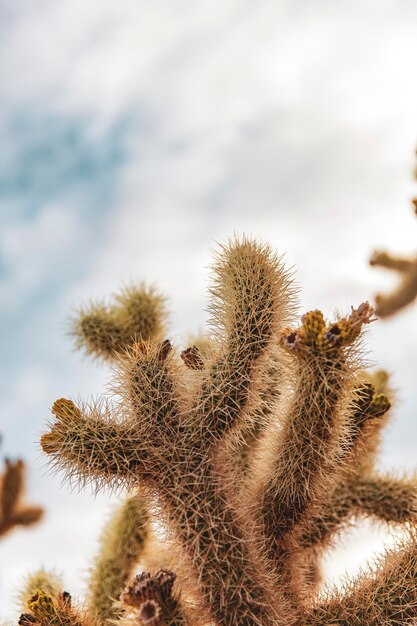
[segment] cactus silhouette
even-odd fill
[[[38,506],[28,505],[23,502],[25,487],[25,465],[22,460],[12,461],[6,459],[4,463],[4,468],[3,472],[0,476],[0,539],[14,528],[31,526],[40,520],[43,514],[43,509]]]
[[[386,251],[376,250],[371,256],[369,262],[371,266],[387,269],[397,273],[399,277],[398,287],[390,293],[380,294],[375,295],[375,307],[377,315],[382,318],[386,318],[392,316],[402,309],[415,301],[417,297],[417,255],[408,257],[399,257]],[[412,205],[417,216],[417,198],[412,200]],[[415,177],[417,180],[417,168],[415,171]]]
[[[171,550],[170,569],[141,574],[132,579],[122,594],[145,542],[142,523],[135,526],[127,517],[104,533],[102,550],[93,568],[88,603],[71,624],[105,623],[109,620],[155,626],[252,626],[412,624],[417,618],[416,500],[417,491],[414,479],[379,475],[374,466],[381,431],[390,413],[389,386],[386,374],[365,372],[362,351],[364,327],[374,320],[372,307],[366,302],[330,323],[317,311],[308,312],[296,324],[296,291],[281,258],[266,245],[244,237],[224,244],[215,257],[210,292],[210,338],[181,352],[160,335],[165,325],[163,299],[152,292],[151,305],[158,313],[151,324],[140,325],[153,316],[128,316],[125,297],[110,309],[83,310],[75,323],[77,342],[94,355],[113,361],[114,379],[110,396],[89,403],[60,398],[54,403],[49,431],[40,438],[43,450],[70,479],[138,491],[143,514],[158,523]],[[320,556],[356,515],[370,516],[391,523],[400,523],[408,530],[401,546],[383,556],[377,567],[347,584],[341,592],[329,590],[327,597],[317,595]],[[62,595],[54,596],[40,588],[21,619],[44,624],[62,611],[61,623],[69,623],[64,611],[75,611]],[[139,294],[149,294],[142,285],[135,295],[135,311],[141,310]],[[135,558],[128,557],[131,541]]]

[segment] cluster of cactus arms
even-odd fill
[[[7,458],[4,462],[4,468],[2,473],[0,473],[0,539],[17,527],[26,527],[31,526],[39,521],[43,514],[43,509],[38,506],[25,504],[23,500],[25,489],[25,465],[22,460],[12,461]]]
[[[390,293],[382,294],[377,294],[375,298],[376,304],[375,308],[377,316],[383,318],[391,317],[417,299],[417,255],[409,257],[400,257],[391,254],[385,251],[376,250],[372,255],[369,261],[370,265],[373,266],[391,270],[397,273],[400,277],[397,288]],[[417,215],[417,197],[411,201],[416,215]],[[414,175],[417,180],[417,167]]]
[[[93,355],[111,361],[114,374],[110,395],[93,403],[59,399],[52,406],[53,420],[40,442],[45,453],[72,480],[127,490],[130,494],[103,534],[101,551],[91,569],[88,595],[80,605],[73,602],[60,583],[42,572],[31,578],[23,594],[20,624],[99,626],[108,624],[158,626],[358,626],[417,623],[417,480],[378,472],[375,466],[381,432],[391,412],[388,375],[364,369],[362,345],[364,328],[375,319],[372,307],[367,302],[329,323],[318,309],[297,317],[296,289],[281,259],[268,246],[245,237],[233,239],[219,249],[213,264],[209,309],[211,316],[208,336],[181,352],[165,336],[165,300],[155,291],[141,287],[124,291],[110,307],[103,304],[82,310],[72,326],[78,345]],[[369,517],[404,528],[404,542],[381,558],[378,565],[338,590],[319,591],[321,557],[358,515]]]

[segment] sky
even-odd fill
[[[28,465],[28,500],[45,505],[46,519],[35,530],[18,530],[0,545],[0,616],[8,620],[16,617],[15,596],[24,575],[42,565],[63,573],[68,590],[81,593],[103,524],[117,497],[72,489],[49,471],[38,444],[56,397],[99,396],[111,373],[75,352],[68,334],[68,319],[77,306],[91,299],[102,299],[130,281],[142,280],[156,285],[169,297],[170,337],[180,344],[205,325],[210,251],[234,233],[247,233],[266,241],[285,256],[300,288],[301,311],[321,307],[328,317],[393,286],[394,278],[367,266],[373,248],[385,248],[404,254],[415,251],[417,224],[409,203],[417,188],[412,178],[417,134],[417,84],[414,77],[417,54],[417,4],[412,0],[333,0],[215,1],[207,3],[175,0],[88,0],[0,0],[0,426],[3,455],[25,458]],[[380,468],[411,472],[415,464],[416,404],[417,306],[390,321],[375,322],[368,334],[369,361],[391,371],[397,392],[397,404],[381,455]],[[347,569],[352,572],[387,539],[385,532],[362,525],[327,562],[328,575],[335,580]]]

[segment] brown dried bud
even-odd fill
[[[37,623],[36,619],[32,614],[28,613],[22,613],[19,618],[18,622],[19,626],[26,626],[31,625]]]
[[[160,623],[162,615],[161,608],[159,604],[154,600],[146,600],[142,605],[139,612],[139,617],[143,624],[149,625],[156,626]]]
[[[196,370],[200,370],[204,369],[204,362],[200,352],[198,348],[194,345],[181,352],[181,358],[189,369]]]
[[[172,345],[170,341],[167,339],[157,346],[157,359],[161,361],[165,361],[172,349]]]
[[[122,603],[139,609],[139,617],[144,624],[148,624],[152,626],[162,626],[164,619],[172,604],[171,592],[176,577],[173,572],[165,570],[159,570],[153,576],[149,573],[145,572],[135,577],[132,585],[128,586],[122,594],[120,599]]]

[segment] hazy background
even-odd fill
[[[128,281],[138,279],[157,284],[170,297],[171,337],[180,342],[187,333],[204,327],[209,249],[235,232],[250,233],[272,243],[296,267],[303,308],[322,307],[327,314],[357,304],[394,283],[391,277],[368,267],[367,259],[374,246],[406,253],[417,247],[417,224],[408,201],[417,191],[411,177],[417,133],[417,3],[413,0],[338,0],[212,1],[0,0],[0,275],[1,307],[0,429],[4,437],[3,454],[25,457],[29,470],[28,498],[48,509],[45,521],[34,530],[15,532],[0,544],[0,614],[13,618],[14,595],[24,574],[42,564],[64,573],[69,592],[82,590],[103,520],[112,506],[109,496],[70,492],[59,476],[48,475],[37,442],[56,397],[100,394],[109,372],[73,352],[66,321],[73,308],[90,297],[101,298]],[[393,372],[398,392],[398,404],[380,465],[408,469],[416,465],[416,400],[417,310],[416,306],[392,321],[374,324],[369,334],[370,359]],[[381,547],[381,536],[367,528],[346,540],[345,550],[330,560],[327,571],[336,578],[346,567],[352,570],[375,548]]]

